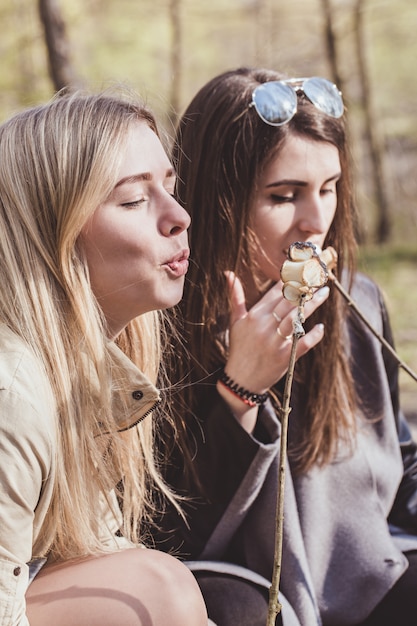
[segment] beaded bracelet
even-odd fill
[[[226,388],[242,401],[250,407],[261,406],[265,403],[268,397],[268,393],[259,394],[251,392],[243,387],[240,386],[227,375],[223,368],[218,379],[219,382]]]

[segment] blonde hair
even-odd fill
[[[172,500],[172,495],[161,479],[153,453],[153,420],[147,418],[139,426],[119,433],[112,411],[112,389],[125,387],[123,375],[110,366],[109,348],[103,316],[90,287],[87,267],[77,240],[82,226],[114,187],[129,129],[136,121],[144,121],[158,134],[154,118],[145,106],[133,98],[111,93],[91,94],[56,95],[50,103],[20,112],[0,127],[0,278],[2,289],[0,320],[24,339],[42,364],[50,383],[57,407],[58,432],[56,461],[57,470],[51,507],[34,548],[34,555],[43,555],[50,551],[57,560],[103,551],[97,527],[97,511],[99,504],[123,477],[124,485],[118,496],[123,499],[123,532],[132,540],[138,540],[142,522],[152,516],[154,492],[159,491]],[[161,312],[152,312],[132,321],[118,339],[120,347],[152,381],[156,381],[160,364]],[[100,398],[91,396],[91,373],[97,378]],[[96,436],[101,429],[112,436]]]

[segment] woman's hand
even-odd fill
[[[241,386],[254,393],[264,393],[287,372],[292,344],[293,321],[297,315],[297,306],[285,300],[282,294],[282,282],[275,284],[249,311],[246,309],[244,289],[240,281],[233,272],[228,272],[226,276],[231,290],[231,311],[229,331],[229,357],[225,367],[228,376]],[[248,431],[252,431],[256,423],[257,407],[250,408],[220,384],[217,384],[218,392],[229,405],[234,414]],[[324,337],[324,326],[318,323],[315,327],[298,340],[296,354],[298,358],[310,350]],[[304,305],[304,314],[307,319],[329,296],[329,290],[327,286],[318,290],[312,299]]]

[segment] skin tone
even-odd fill
[[[173,198],[175,173],[158,137],[145,122],[139,122],[132,127],[116,185],[112,193],[97,209],[82,230],[80,238],[86,255],[92,287],[107,320],[110,337],[116,337],[129,321],[141,314],[157,309],[165,309],[178,303],[182,295],[189,254],[187,231],[190,221],[188,214]]]
[[[156,134],[142,121],[132,127],[116,186],[108,198],[97,209],[82,231],[80,238],[87,258],[93,290],[104,311],[111,337],[115,337],[131,319],[145,312],[175,305],[182,295],[189,254],[187,232],[190,220],[188,215],[172,197],[175,180],[173,169]],[[74,626],[145,626],[169,624],[173,626],[207,626],[207,612],[195,578],[185,565],[170,555],[154,550],[137,548],[118,551],[104,556],[75,560],[43,568],[29,587],[26,595],[27,613],[31,626]]]
[[[287,370],[291,348],[292,323],[296,313],[294,305],[283,299],[280,271],[290,244],[296,241],[310,241],[322,248],[336,211],[337,201],[336,184],[341,175],[340,157],[337,148],[331,144],[294,135],[288,137],[281,151],[268,164],[261,176],[253,208],[252,226],[260,243],[257,260],[260,267],[260,279],[276,283],[261,297],[252,276],[244,273],[238,278],[230,273],[228,278],[232,295],[232,311],[230,323],[230,343],[229,358],[225,368],[228,375],[242,386],[256,393],[263,393],[282,377]],[[258,407],[250,408],[218,383],[217,390],[245,429],[251,432],[256,425]],[[315,346],[323,338],[324,328],[319,323],[297,342],[297,359]],[[327,286],[319,290],[305,306],[306,317],[312,314],[328,297],[329,290]]]
[[[253,211],[253,228],[261,245],[261,253],[258,260],[261,272],[260,278],[278,282],[281,267],[287,256],[287,250],[290,244],[296,241],[309,241],[322,247],[326,236],[335,215],[337,203],[336,184],[341,175],[341,169],[338,149],[331,144],[306,139],[299,136],[291,136],[278,156],[271,161],[261,177]],[[246,296],[249,306],[259,298],[251,276],[244,276],[244,285]]]
[[[108,555],[60,564],[43,568],[30,585],[26,594],[28,618],[31,626],[149,626],[207,626],[207,614],[199,588],[191,571],[178,560],[165,553],[155,550],[137,548],[118,551]]]

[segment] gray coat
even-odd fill
[[[358,419],[358,436],[353,454],[348,454],[342,445],[334,462],[322,468],[316,467],[303,476],[294,477],[287,459],[282,567],[280,582],[283,621],[285,626],[349,626],[364,620],[409,566],[403,551],[417,548],[417,481],[413,475],[415,448],[410,432],[398,405],[398,365],[363,323],[353,320],[347,324],[354,374],[359,394],[367,408],[367,420]],[[257,428],[252,436],[243,430],[213,389],[212,404],[203,409],[199,425],[194,434],[197,442],[196,466],[205,489],[203,497],[186,484],[180,462],[172,465],[168,478],[175,488],[195,496],[187,508],[189,527],[171,512],[166,515],[162,523],[165,531],[155,537],[159,548],[177,550],[193,570],[227,571],[269,587],[272,574],[280,435],[280,424],[271,404],[267,403],[259,415]],[[366,277],[359,274],[352,295],[373,326],[390,341],[392,340],[386,311],[379,289]],[[293,386],[289,438],[297,413],[297,387]]]

